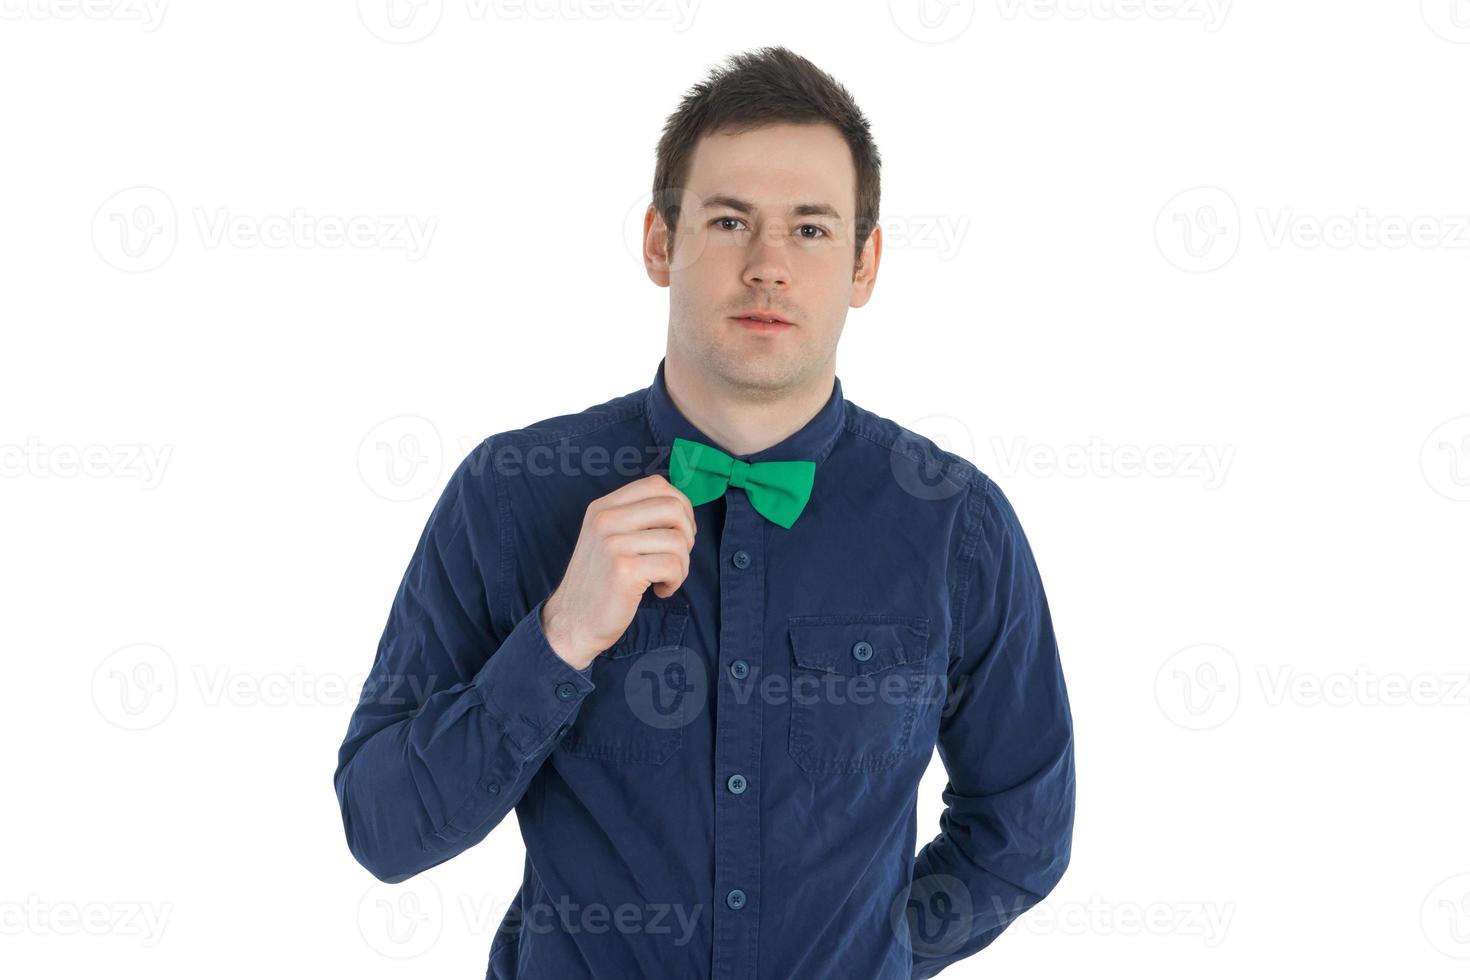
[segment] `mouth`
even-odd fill
[[[758,332],[776,332],[790,328],[794,325],[772,313],[764,311],[754,311],[749,313],[729,318],[739,323],[742,327]]]

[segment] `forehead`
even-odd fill
[[[762,126],[737,133],[707,133],[698,140],[691,157],[687,183],[688,190],[701,200],[715,194],[727,194],[751,201],[761,208],[815,201],[831,203],[845,218],[854,215],[856,206],[856,175],[849,147],[835,127],[825,123],[799,124],[783,123]]]

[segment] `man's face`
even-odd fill
[[[645,217],[645,262],[651,279],[670,288],[670,345],[683,359],[736,385],[781,390],[822,374],[833,357],[849,309],[868,302],[881,250],[881,233],[876,227],[866,243],[855,275],[856,174],[849,148],[835,127],[825,124],[782,124],[765,125],[736,135],[707,134],[694,149],[672,256],[668,256],[662,220],[651,206]],[[792,324],[775,330],[756,328],[736,318],[753,309],[768,311]]]

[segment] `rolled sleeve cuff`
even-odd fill
[[[524,759],[535,756],[545,749],[553,738],[559,739],[577,712],[584,698],[596,686],[590,678],[591,664],[584,671],[574,668],[557,654],[548,641],[541,623],[541,610],[546,600],[542,598],[516,626],[475,677],[474,683],[486,708]]]

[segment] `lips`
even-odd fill
[[[734,319],[748,321],[770,325],[790,325],[790,322],[770,311],[759,310],[751,311],[735,316]]]
[[[732,317],[731,319],[745,332],[749,334],[766,335],[773,335],[794,329],[794,325],[784,321],[772,322],[746,317]]]

